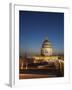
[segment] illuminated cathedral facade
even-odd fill
[[[48,62],[50,60],[58,60],[58,56],[54,56],[53,53],[53,48],[51,42],[47,39],[45,39],[42,44],[41,51],[40,50],[40,55],[38,56],[33,56],[34,62],[35,63],[44,61]]]
[[[59,59],[59,56],[57,55],[53,55],[53,48],[51,42],[47,39],[45,39],[42,44],[40,51],[40,55],[37,55],[30,57],[23,58],[25,59],[21,62],[21,59],[19,63],[20,63],[20,69],[28,69],[28,65],[31,65],[29,64],[33,65],[37,65],[36,69],[41,69],[45,67],[45,65],[39,65],[38,66],[38,62],[40,64],[40,63],[44,64],[42,63],[47,63],[47,65],[55,65],[56,70],[57,69],[61,68],[59,69],[62,70],[63,73],[64,67],[64,61],[63,60],[65,59]],[[33,66],[30,67],[33,68]],[[25,68],[24,66],[25,64]],[[51,68],[51,67],[50,66],[50,68]]]

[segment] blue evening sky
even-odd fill
[[[19,39],[20,53],[28,52],[39,53],[40,51],[41,46],[43,41],[44,41],[47,36],[48,38],[48,39],[51,43],[53,47],[53,48],[58,50],[58,54],[59,52],[63,53],[64,45],[64,13],[50,12],[45,12],[29,11],[19,11]]]

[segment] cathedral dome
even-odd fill
[[[43,41],[42,48],[47,48],[52,47],[50,42],[46,39],[46,40]]]
[[[41,50],[41,55],[47,56],[52,55],[52,46],[50,42],[50,41],[47,40],[49,39],[45,39],[43,42]]]
[[[49,42],[47,39],[42,42],[45,43]]]

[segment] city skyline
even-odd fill
[[[20,55],[26,53],[24,52],[31,53],[40,54],[40,49],[42,44],[46,37],[48,37],[48,39],[51,43],[54,49],[58,51],[53,52],[56,53],[60,54],[59,53],[63,54],[64,52],[64,13],[52,12],[45,12],[29,11],[19,11],[19,41]]]

